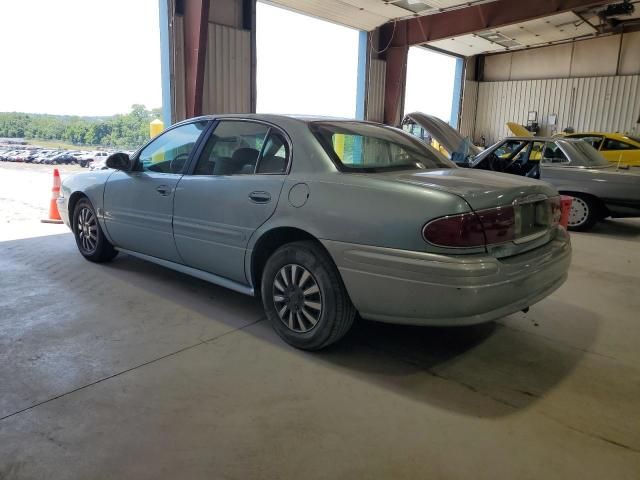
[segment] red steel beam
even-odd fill
[[[397,21],[395,27],[397,32],[398,28],[406,29],[406,45],[410,46],[499,27],[569,11],[574,9],[613,3],[615,0],[530,0],[526,1],[498,0],[492,2],[472,6],[441,13]],[[394,28],[393,21],[382,26],[381,42],[385,45],[389,42]],[[400,45],[394,36],[392,43],[395,47]]]
[[[402,109],[406,80],[406,72],[408,53],[408,47],[406,44],[406,29],[404,25],[397,25],[394,34],[394,39],[399,45],[390,44],[385,53],[386,66],[385,83],[384,108],[384,123],[388,125],[399,125],[401,121]]]
[[[533,0],[525,1],[503,0],[496,1],[436,14],[387,23],[381,27],[379,47],[385,49],[384,56],[387,62],[384,107],[384,123],[391,125],[400,125],[405,88],[408,47],[436,40],[482,31],[581,8],[610,3],[614,0]]]
[[[202,114],[204,76],[207,40],[208,23],[210,0],[184,0],[184,44],[185,66],[185,92],[186,114],[187,118],[197,116]]]

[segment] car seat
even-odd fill
[[[241,173],[252,173],[257,159],[259,155],[259,151],[252,148],[239,148],[233,152],[232,157],[219,158],[215,163],[213,171],[213,175],[229,175]]]
[[[286,159],[275,155],[268,155],[263,157],[258,166],[257,173],[269,173],[271,174],[284,173],[286,166]]]

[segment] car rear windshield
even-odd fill
[[[562,149],[569,155],[571,166],[598,167],[605,167],[611,165],[591,144],[583,140],[577,141],[570,141],[558,140],[558,144],[560,144]]]
[[[335,122],[315,122],[310,125],[311,130],[339,169],[346,172],[372,172],[407,169],[432,169],[455,168],[454,164],[436,151],[403,131],[394,128],[354,121],[337,121]]]

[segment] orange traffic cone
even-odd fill
[[[53,179],[52,196],[50,201],[49,212],[49,218],[40,220],[43,223],[50,223],[59,224],[63,223],[58,211],[57,204],[57,199],[60,195],[60,191],[61,183],[59,172],[57,168],[53,172]]]

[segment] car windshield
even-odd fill
[[[582,140],[578,141],[570,141],[558,140],[557,142],[562,149],[569,157],[571,166],[581,166],[593,168],[596,167],[606,167],[611,165],[600,153],[587,142]]]
[[[449,161],[441,154],[412,136],[394,128],[354,121],[339,121],[335,122],[315,122],[310,125],[311,130],[339,169],[346,172],[372,172],[407,169],[432,169],[455,168],[455,164]]]

